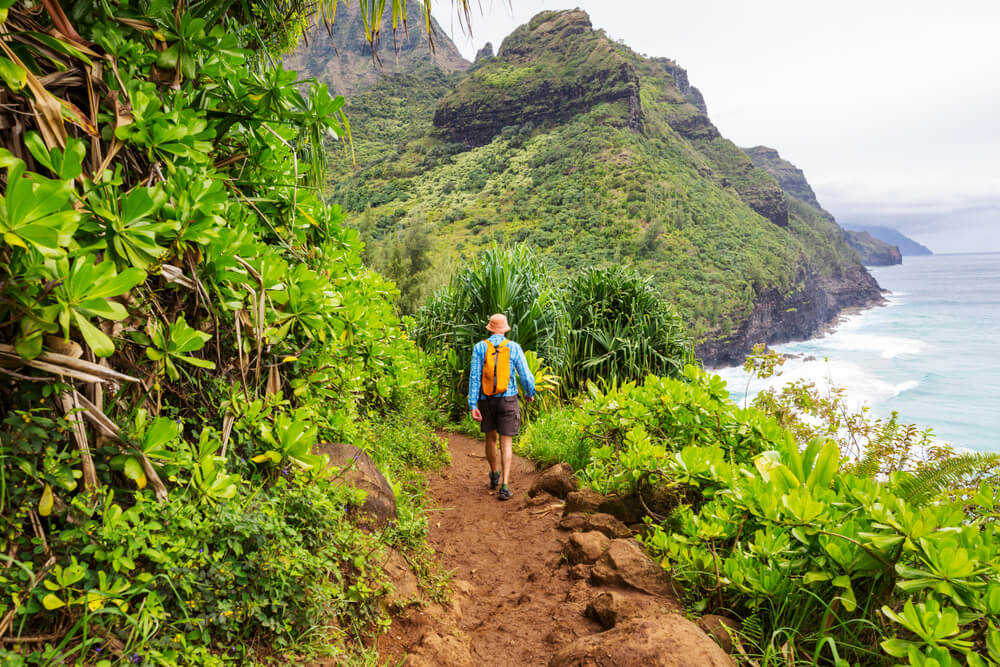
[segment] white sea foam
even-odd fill
[[[836,332],[823,341],[824,347],[831,350],[877,352],[882,359],[891,359],[906,355],[915,355],[922,354],[927,348],[927,343],[921,339],[894,336],[853,333],[848,330],[841,330]]]
[[[919,386],[920,380],[914,379],[896,383],[887,382],[871,371],[859,364],[848,361],[834,360],[815,360],[791,359],[786,362],[779,374],[766,379],[754,379],[750,381],[748,398],[743,395],[747,385],[747,376],[740,368],[727,368],[717,372],[725,379],[740,404],[745,400],[750,403],[760,391],[771,388],[779,389],[788,383],[803,380],[812,381],[820,392],[826,393],[835,388],[843,388],[848,409],[858,410],[865,406],[873,407]]]

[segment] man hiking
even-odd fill
[[[468,402],[473,419],[481,423],[481,429],[486,439],[485,452],[490,468],[490,489],[496,489],[499,485],[498,500],[505,501],[513,497],[508,485],[512,456],[512,442],[520,427],[520,413],[516,375],[524,389],[529,403],[535,396],[534,378],[529,369],[522,349],[517,343],[507,340],[503,335],[511,329],[504,314],[493,314],[485,328],[491,335],[485,340],[476,343],[473,349],[470,373]],[[497,444],[498,434],[500,445],[500,468],[497,459]]]

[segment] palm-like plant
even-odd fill
[[[557,369],[562,366],[567,323],[561,292],[550,279],[546,266],[536,254],[524,245],[510,248],[494,247],[485,251],[452,278],[448,285],[437,291],[417,314],[414,336],[425,349],[456,353],[460,359],[467,359],[473,345],[486,337],[485,325],[493,313],[505,313],[511,326],[510,338],[518,342],[524,349],[535,351]],[[453,384],[461,388],[468,388],[465,380]]]
[[[684,365],[693,361],[693,346],[673,308],[662,300],[649,281],[631,270],[618,267],[592,269],[570,281],[566,289],[569,329],[563,379],[568,389],[581,388],[588,380],[613,385],[632,380],[640,380],[648,374],[677,377],[682,373]]]

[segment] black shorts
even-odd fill
[[[518,396],[493,397],[487,397],[478,401],[478,406],[483,418],[481,422],[481,432],[486,433],[497,431],[500,435],[513,436],[518,435],[520,424],[520,412]]]

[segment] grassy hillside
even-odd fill
[[[802,295],[806,282],[857,276],[858,262],[835,224],[787,199],[772,177],[756,167],[740,149],[720,135],[705,114],[700,94],[688,85],[684,72],[671,61],[646,59],[592,29],[584,12],[544,12],[506,39],[497,57],[483,60],[438,104],[433,118],[419,102],[409,106],[413,125],[427,127],[425,134],[402,145],[382,142],[377,162],[335,185],[331,199],[344,205],[377,255],[418,233],[430,240],[428,280],[413,287],[423,295],[446,278],[447,266],[493,242],[531,243],[562,270],[610,264],[629,264],[654,277],[664,297],[679,308],[692,334],[704,343],[723,343],[729,354],[752,343],[748,322],[763,293],[778,294],[776,308]],[[819,319],[829,316],[827,305],[801,317]],[[804,300],[816,304],[827,297],[813,294]],[[860,291],[877,293],[873,282]]]

